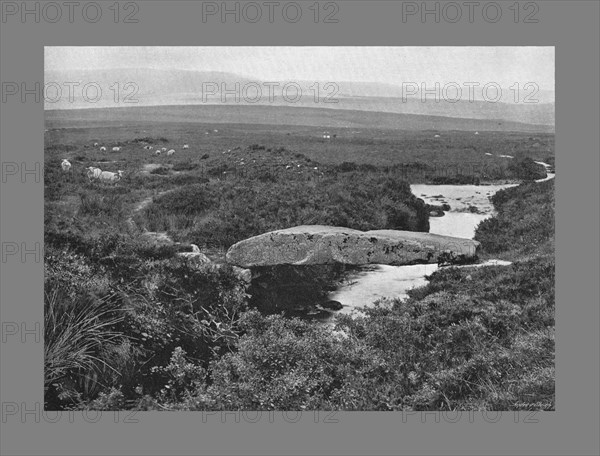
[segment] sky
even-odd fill
[[[45,70],[136,68],[162,68],[207,71],[221,71],[266,81],[296,80],[333,81],[357,81],[387,83],[401,85],[404,81],[430,84],[455,82],[461,85],[465,82],[494,82],[503,87],[534,82],[543,90],[554,91],[555,79],[555,47],[336,47],[139,47],[45,47]]]

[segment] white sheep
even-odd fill
[[[183,147],[183,149],[189,149],[189,145],[188,144],[184,144]]]
[[[108,149],[106,147],[102,146],[101,148],[100,146],[100,151],[105,151]]]
[[[165,148],[164,146],[162,149],[163,152],[166,152],[167,150],[166,146]]]
[[[96,147],[100,144],[96,142],[95,142],[94,145],[94,147]]]
[[[120,151],[121,148],[117,146],[115,147],[113,147],[112,150],[114,152]]]
[[[162,150],[158,149],[155,151],[155,155],[157,156],[161,155],[161,151]]]
[[[174,151],[176,150],[172,149],[167,152],[167,156],[170,156],[174,154],[176,152]]]
[[[101,172],[98,179],[102,182],[113,183],[120,181],[123,176],[123,171],[120,170],[116,173],[112,172],[104,171]]]
[[[99,179],[100,175],[103,171],[99,168],[95,167],[90,167],[86,168],[87,172],[86,171],[87,176],[90,181],[93,179]]]
[[[145,148],[143,149],[148,150],[152,150],[153,147],[149,145],[147,145],[143,147]]]
[[[66,159],[63,159],[61,163],[61,167],[64,172],[66,172],[70,171],[72,166],[70,162]]]

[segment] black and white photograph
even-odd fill
[[[231,46],[183,47],[145,46],[48,46],[44,47],[43,124],[44,241],[43,410],[162,411],[555,411],[555,46]]]

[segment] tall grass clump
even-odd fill
[[[98,355],[110,345],[115,345],[123,339],[123,334],[111,328],[123,321],[123,316],[114,310],[109,303],[109,299],[100,299],[80,296],[77,301],[71,301],[56,287],[45,294],[44,309],[44,334],[45,338],[44,357],[44,384],[46,388],[52,388],[58,381],[72,380],[76,377],[87,379],[97,378],[98,374],[104,371],[114,369]]]

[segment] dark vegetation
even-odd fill
[[[153,231],[166,231],[200,245],[227,248],[239,241],[268,231],[302,225],[319,225],[342,226],[360,230],[385,229],[396,229],[416,231],[429,231],[427,208],[423,201],[412,195],[408,183],[389,177],[377,177],[376,173],[362,174],[355,172],[341,173],[336,176],[301,177],[284,172],[269,174],[271,178],[263,182],[252,177],[251,171],[247,174],[239,175],[229,179],[215,180],[204,184],[190,185],[158,198],[143,213],[148,228]]]
[[[328,290],[344,271],[339,268],[264,268],[250,284],[240,271],[219,261],[200,266],[175,255],[182,247],[152,243],[140,235],[143,229],[166,231],[176,241],[223,249],[240,239],[273,229],[312,223],[350,226],[357,229],[392,228],[428,231],[428,207],[411,194],[407,182],[423,180],[423,172],[435,168],[431,146],[414,132],[398,141],[404,148],[410,141],[421,148],[393,161],[389,152],[367,155],[364,148],[398,148],[387,139],[349,137],[343,130],[336,136],[345,146],[333,145],[329,155],[321,142],[302,130],[299,141],[285,128],[276,139],[246,139],[256,147],[238,147],[222,137],[201,143],[171,126],[172,132],[146,126],[106,129],[107,145],[123,144],[121,153],[103,152],[81,146],[102,140],[101,129],[48,132],[45,171],[45,409],[229,410],[301,410],[320,409],[371,410],[491,410],[554,409],[554,182],[524,184],[495,194],[493,201],[499,215],[480,224],[476,237],[483,244],[483,257],[510,258],[514,265],[470,269],[443,268],[431,276],[427,286],[412,291],[408,300],[383,301],[359,318],[338,317],[337,331],[294,316],[294,309],[325,298]],[[483,132],[475,141],[478,155],[494,147],[523,148],[522,156],[538,160],[525,136],[495,133],[481,143]],[[81,170],[94,164],[111,171],[125,170],[125,178],[114,186],[89,182]],[[179,150],[173,158],[157,157],[142,149],[144,143],[191,143],[190,152]],[[267,286],[274,283],[296,283],[300,288],[285,302]],[[62,157],[72,161],[75,171],[67,177],[59,168]],[[552,136],[535,137],[536,150],[553,144]],[[472,153],[453,148],[442,151],[457,160]],[[146,163],[160,164],[159,175],[143,169]],[[497,159],[503,173],[522,173]],[[137,204],[150,196],[154,202],[136,212]],[[452,144],[467,143],[466,136],[456,133]]]
[[[170,170],[170,168],[166,166],[160,166],[150,171],[150,174],[157,175],[165,175],[169,174]]]
[[[431,184],[442,185],[480,185],[481,179],[477,176],[467,175],[467,176],[459,174],[459,175],[449,177],[445,176],[435,176],[432,180]]]
[[[330,316],[327,311],[316,311],[315,304],[322,305],[328,301],[328,292],[333,291],[337,283],[342,281],[346,272],[351,271],[353,267],[342,265],[328,265],[296,266],[286,265],[277,267],[262,267],[253,269],[254,278],[247,292],[251,297],[249,301],[251,307],[257,309],[264,314],[282,314],[287,317],[297,316],[302,317],[306,316],[307,311],[315,311],[307,316],[317,319]]]
[[[541,251],[545,252],[549,255],[554,255],[554,179],[539,183],[526,183],[519,186],[502,190],[491,197],[497,212],[497,216],[483,221],[478,228],[475,238],[486,246],[486,251],[491,254],[501,254],[506,252],[506,246],[511,245],[511,255],[528,255]]]
[[[537,179],[541,179],[546,177],[546,172],[544,168],[535,163],[532,159],[528,157],[523,157],[525,158],[515,160],[510,164],[508,169],[513,172],[515,177],[522,180],[528,181],[532,181]]]

